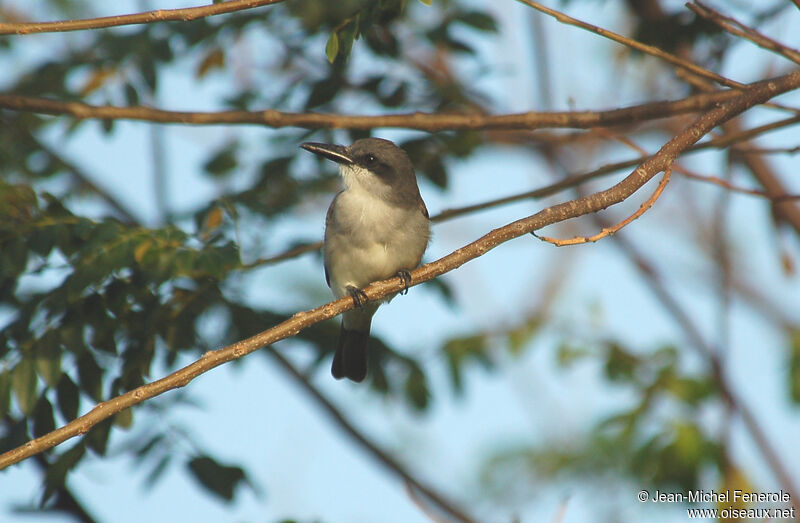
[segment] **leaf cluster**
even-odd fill
[[[558,361],[565,367],[575,366],[581,361],[595,361],[601,364],[604,379],[626,394],[629,407],[600,419],[588,433],[575,435],[570,438],[534,444],[517,444],[495,453],[485,464],[483,478],[488,490],[500,497],[506,496],[503,485],[516,484],[515,495],[527,495],[537,482],[557,478],[579,478],[583,481],[597,480],[598,485],[605,483],[610,473],[627,480],[641,488],[650,487],[668,491],[688,492],[700,487],[711,471],[721,478],[725,477],[730,467],[725,450],[713,428],[709,426],[704,415],[711,409],[723,408],[725,403],[711,374],[683,371],[678,349],[672,346],[664,346],[643,354],[615,341],[591,348],[565,343],[557,351]]]

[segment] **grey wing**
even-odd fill
[[[340,191],[334,198],[326,213],[325,228],[325,238],[327,241],[328,228],[330,224],[333,219],[334,209],[337,199],[341,193]],[[325,274],[326,284],[330,287],[330,278],[328,270],[327,261],[324,255],[325,250],[325,246],[323,245],[324,272]]]

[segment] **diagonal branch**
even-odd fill
[[[774,201],[773,212],[787,223],[800,235],[800,208],[795,202],[786,200],[781,201],[788,191],[771,167],[769,162],[759,155],[747,154],[739,156],[734,157],[740,160],[750,171],[765,191]],[[727,134],[736,133],[740,128],[738,121],[730,121],[723,126],[723,131]]]
[[[438,113],[416,113],[370,116],[310,113],[290,113],[273,110],[251,111],[188,112],[163,110],[144,106],[121,107],[117,106],[103,106],[0,93],[0,108],[54,115],[67,115],[79,119],[118,119],[199,125],[228,124],[248,124],[279,128],[283,127],[367,129],[393,127],[427,131],[491,129],[584,128],[617,125],[707,110],[738,96],[741,92],[736,89],[718,92],[693,95],[680,100],[652,102],[623,108],[603,111],[547,112],[530,112],[501,115]]]
[[[656,189],[650,197],[631,215],[614,225],[602,227],[601,232],[589,237],[583,236],[574,237],[566,240],[533,234],[538,238],[544,241],[552,244],[558,247],[574,245],[591,242],[596,242],[603,238],[613,235],[624,227],[640,217],[648,210],[652,207],[660,196],[670,179],[671,173],[674,166],[670,165],[665,169],[665,173]]]
[[[562,23],[575,26],[634,49],[665,61],[677,67],[681,70],[735,89],[745,88],[745,84],[730,79],[708,70],[680,57],[662,50],[657,47],[648,45],[608,30],[571,17],[561,12],[542,5],[532,0],[518,0],[518,1],[550,16]],[[798,113],[797,109],[770,102],[769,107]]]
[[[661,59],[673,65],[702,77],[732,88],[740,88],[744,85],[717,74],[686,60],[653,46],[647,45],[619,34],[571,17],[559,11],[552,9],[532,0],[517,0],[531,7],[556,19],[561,23],[578,27],[639,51]]]
[[[758,46],[778,54],[791,61],[800,64],[800,52],[782,44],[774,39],[770,38],[751,27],[747,26],[734,18],[725,15],[698,1],[693,4],[687,4],[687,7],[699,16],[705,18],[718,25],[726,31],[732,34],[748,40]]]
[[[625,200],[648,181],[672,164],[677,156],[718,125],[752,107],[780,94],[800,87],[800,70],[774,79],[755,83],[743,91],[741,95],[702,115],[662,147],[659,152],[645,161],[624,179],[609,189],[587,196],[553,206],[494,230],[471,243],[438,260],[424,265],[411,272],[411,281],[407,283],[401,278],[392,278],[371,284],[362,290],[369,301],[374,301],[400,291],[406,287],[420,284],[453,270],[510,240],[530,233],[548,225],[601,210]],[[86,433],[91,427],[125,409],[168,391],[185,386],[198,376],[216,367],[296,334],[302,330],[353,308],[353,299],[345,297],[307,311],[299,312],[277,325],[251,337],[220,349],[207,352],[198,360],[160,379],[98,404],[87,413],[59,428],[0,455],[0,470],[50,448],[70,438]]]
[[[145,24],[163,21],[186,21],[279,3],[286,0],[231,0],[204,6],[174,9],[163,9],[132,14],[75,20],[46,22],[18,23],[0,23],[0,35],[40,33],[51,32],[61,32],[94,29],[126,25]]]

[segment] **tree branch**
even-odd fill
[[[478,203],[444,210],[431,218],[431,222],[438,223],[474,212],[488,209],[522,200],[542,198],[556,194],[561,191],[639,164],[651,156],[641,156],[629,160],[604,165],[587,173],[571,174],[556,182],[540,188]],[[800,122],[800,116],[795,116],[741,131],[727,134],[699,144],[695,144],[682,151],[682,155],[714,148],[730,147],[764,133]],[[317,241],[294,246],[278,254],[251,262],[238,267],[243,270],[278,263],[311,252],[318,251],[322,246],[322,241]],[[682,167],[683,174],[690,178],[720,185],[730,190],[767,198],[775,202],[791,199],[796,199],[798,195],[773,194],[736,187],[726,182],[722,183],[716,179],[695,175]]]
[[[735,155],[735,158],[743,162],[773,201],[773,210],[778,217],[782,219],[794,229],[796,234],[800,235],[800,207],[793,202],[781,199],[788,192],[783,184],[774,173],[769,163],[762,156],[750,154]],[[732,121],[723,126],[723,133],[736,133],[739,129],[738,121]]]
[[[133,14],[76,20],[45,22],[21,23],[0,23],[0,35],[25,34],[51,32],[63,32],[111,27],[124,25],[143,24],[165,21],[186,21],[279,3],[286,0],[231,0],[206,6],[174,9],[163,9]]]
[[[79,119],[118,119],[199,125],[230,124],[248,124],[279,128],[285,127],[369,129],[387,127],[413,129],[434,132],[446,130],[567,128],[586,128],[617,125],[708,110],[741,94],[737,89],[693,95],[680,100],[652,102],[623,108],[603,111],[549,112],[531,112],[501,115],[437,113],[416,113],[370,116],[311,113],[290,113],[273,110],[251,111],[188,112],[163,110],[144,106],[125,107],[92,105],[81,102],[68,102],[42,98],[5,94],[0,94],[0,108],[54,115],[67,115]]]
[[[744,85],[712,72],[693,63],[666,52],[656,47],[647,45],[619,34],[571,17],[559,11],[547,7],[531,0],[518,0],[518,1],[552,17],[564,24],[575,26],[639,51],[661,59],[671,64],[702,77],[732,88],[742,88]]]
[[[687,4],[687,7],[699,16],[704,18],[716,24],[726,31],[732,34],[750,41],[756,45],[765,49],[773,52],[800,65],[800,52],[764,35],[755,29],[746,25],[731,17],[725,15],[696,0],[694,4]]]
[[[453,270],[510,240],[530,233],[548,225],[601,210],[624,200],[657,174],[669,166],[678,155],[715,127],[740,113],[777,95],[800,87],[800,70],[774,79],[755,83],[743,91],[741,95],[702,115],[676,136],[670,140],[653,156],[645,161],[624,179],[612,187],[597,193],[553,206],[494,230],[475,241],[438,260],[424,265],[411,272],[411,281],[407,284],[399,277],[373,283],[363,289],[368,300],[375,301],[414,285],[427,281]],[[98,404],[89,412],[53,431],[0,455],[0,470],[59,444],[68,439],[85,433],[94,425],[129,407],[173,389],[185,386],[198,376],[216,367],[296,334],[303,329],[353,308],[353,300],[348,296],[307,311],[299,312],[274,327],[224,348],[205,353],[200,359],[160,379]]]
[[[307,393],[324,409],[335,423],[349,436],[353,439],[393,473],[401,478],[406,484],[420,492],[444,511],[457,520],[465,523],[477,521],[467,515],[453,502],[447,499],[432,487],[425,484],[410,473],[406,468],[360,433],[344,416],[314,385],[277,351],[271,349],[267,351]]]
[[[621,229],[640,217],[657,201],[669,181],[673,165],[670,165],[665,169],[665,173],[656,189],[650,197],[631,215],[614,225],[603,227],[599,233],[589,237],[583,236],[579,236],[564,240],[555,238],[533,234],[539,239],[559,247],[574,245],[591,242],[596,242],[605,237],[613,235]]]

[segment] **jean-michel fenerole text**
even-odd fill
[[[657,503],[672,503],[677,502],[700,503],[788,503],[790,500],[790,495],[786,492],[782,490],[775,492],[754,492],[739,490],[723,490],[719,491],[705,490],[692,490],[687,493],[679,492],[665,492],[656,490],[650,498],[651,501]]]

